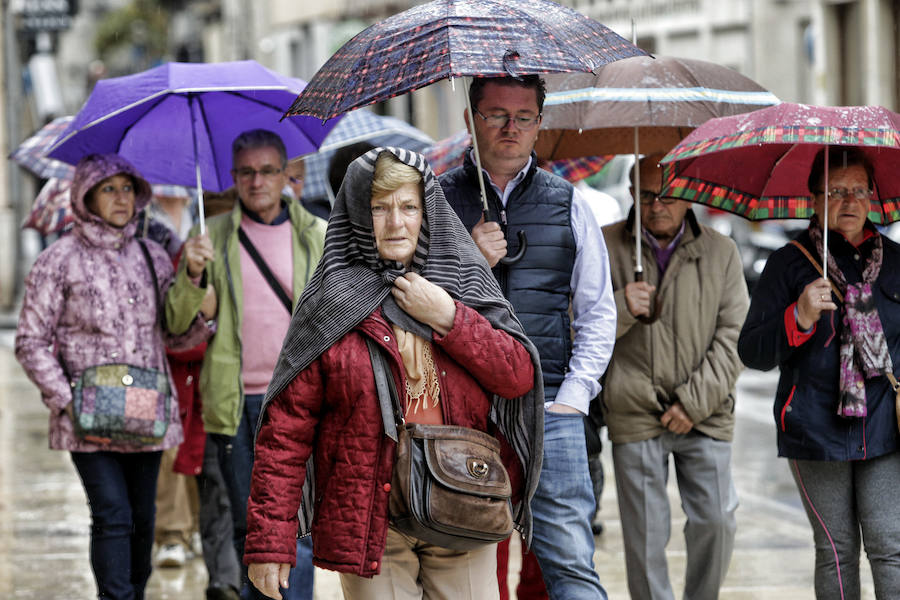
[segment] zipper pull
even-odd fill
[[[500,213],[500,221],[503,226],[507,225],[507,221],[506,210],[501,208]]]

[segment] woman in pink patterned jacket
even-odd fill
[[[183,436],[176,397],[169,398],[171,419],[163,441],[153,446],[124,443],[99,444],[79,439],[72,428],[72,385],[87,367],[118,362],[165,371],[165,345],[188,348],[205,339],[210,331],[201,320],[178,338],[161,332],[157,305],[174,279],[173,268],[168,254],[157,243],[145,240],[160,289],[155,289],[149,265],[136,238],[136,214],[150,202],[151,188],[130,163],[115,155],[90,155],[78,163],[72,188],[72,202],[75,219],[73,230],[40,254],[26,279],[26,290],[15,341],[15,354],[50,410],[49,447],[69,451],[86,491],[92,518],[90,556],[100,598],[122,600],[142,599],[151,568],[155,490],[161,452],[180,443]]]

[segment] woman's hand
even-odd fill
[[[248,571],[248,575],[250,580],[257,589],[268,597],[278,600],[283,599],[278,587],[288,589],[288,580],[290,569],[290,565],[286,563],[250,563]]]
[[[455,318],[456,308],[454,301],[445,290],[415,273],[407,273],[403,277],[399,277],[395,280],[392,293],[398,305],[411,316],[417,320],[428,325],[441,336],[446,335],[452,327]]]
[[[813,326],[820,318],[822,311],[831,310],[837,310],[837,306],[832,300],[831,291],[831,286],[825,278],[820,278],[815,280],[806,286],[797,301],[797,325],[802,330],[807,330]]]
[[[214,250],[207,233],[189,238],[185,243],[182,258],[186,263],[187,274],[192,278],[197,278],[201,276],[207,263],[214,260]]]
[[[73,424],[75,423],[74,410],[74,401],[70,401],[63,409],[68,416],[70,420]]]

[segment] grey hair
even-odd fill
[[[266,129],[251,129],[243,132],[236,137],[232,144],[232,164],[234,164],[236,158],[239,153],[244,150],[270,147],[276,149],[280,156],[282,170],[287,166],[287,152],[283,141],[278,135],[271,131]]]

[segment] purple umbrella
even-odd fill
[[[289,159],[315,151],[337,120],[323,124],[316,118],[302,117],[281,120],[282,115],[305,85],[302,80],[283,76],[249,60],[223,63],[168,63],[137,74],[99,81],[85,104],[72,123],[50,150],[49,156],[73,164],[89,153],[117,153],[132,162],[149,182],[195,186],[201,190],[223,191],[233,184],[230,172],[232,166],[231,143],[237,135],[248,129],[263,128],[271,130],[283,139]]]

